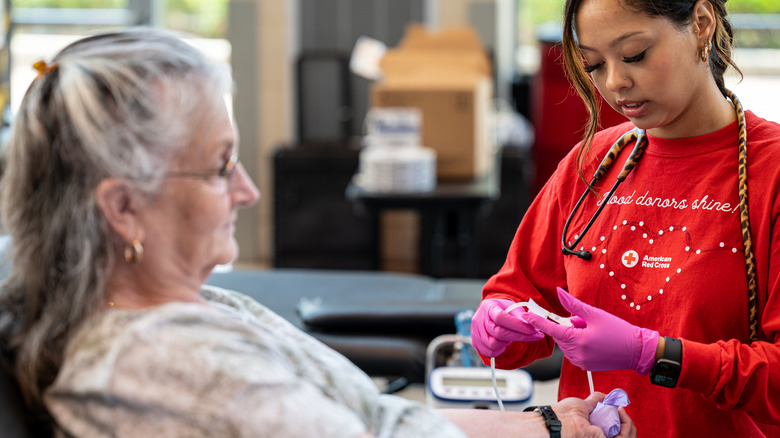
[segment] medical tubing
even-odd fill
[[[500,411],[505,411],[504,406],[497,385],[497,381],[495,373],[495,357],[490,357],[491,365],[491,374],[492,382],[496,398]]]
[[[491,367],[491,377],[495,395],[500,411],[505,411],[504,407],[497,384],[497,381],[495,373],[495,357],[490,357]],[[512,310],[518,307],[530,305],[528,302],[519,302],[511,305],[505,309],[505,313],[508,313]]]
[[[590,393],[591,395],[595,392],[594,387],[594,385],[592,377],[592,373],[591,371],[587,371],[587,375],[589,386]]]
[[[492,382],[495,395],[500,411],[505,411],[504,407],[497,384],[497,381],[495,373],[495,357],[491,357],[490,360]],[[508,313],[518,307],[523,307],[530,308],[534,300],[530,300],[530,302],[518,302],[513,304],[506,308],[504,312]],[[587,371],[587,375],[590,393],[592,395],[595,391],[591,371]],[[554,321],[560,324],[560,317],[548,311],[546,317],[555,316]],[[538,304],[533,303],[538,308]]]
[[[617,179],[621,181],[624,181],[628,175],[638,163],[647,146],[648,141],[644,130],[637,130],[637,133],[635,146],[625,163],[623,168]]]
[[[635,127],[621,136],[619,139],[615,141],[599,165],[589,186],[591,186],[607,172],[622,150],[627,144],[637,138],[637,128]]]
[[[578,255],[575,249],[582,239],[613,195],[620,183],[624,181],[630,172],[635,168],[646,148],[648,143],[647,137],[644,130],[638,128],[634,128],[619,138],[613,145],[608,153],[602,161],[588,186],[591,187],[602,177],[611,166],[619,153],[630,141],[636,140],[634,148],[626,161],[622,170],[605,199],[582,231],[576,237],[574,241],[571,245],[567,245],[566,239],[569,227],[575,213],[580,207],[589,192],[586,190],[575,205],[572,211],[565,222],[561,238],[564,254]],[[589,255],[586,259],[590,259]]]
[[[574,255],[574,247],[578,244],[581,239],[580,235],[570,247],[566,241],[566,235],[570,224],[572,220],[574,215],[570,214],[565,222],[561,240],[564,251],[569,251]],[[582,195],[576,204],[573,210],[577,210],[581,205],[589,193],[586,190]],[[595,181],[595,178],[591,183],[592,185]]]
[[[576,245],[578,245],[586,233],[593,224],[601,212],[607,204],[607,200],[611,199],[617,188],[621,182],[620,180],[616,180],[604,201],[598,208],[595,214],[593,215],[580,234],[576,236],[575,241],[570,245],[566,245],[566,232],[573,216],[574,215],[570,215],[566,222],[562,236],[562,242],[564,246],[574,253]],[[585,192],[575,208],[578,208],[582,201],[589,192]],[[595,178],[591,183],[595,183]]]

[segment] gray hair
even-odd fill
[[[0,293],[0,309],[10,309],[14,317],[12,326],[0,327],[1,337],[13,354],[16,377],[31,407],[42,409],[41,394],[54,380],[62,362],[65,345],[82,323],[104,303],[106,275],[113,265],[114,245],[121,245],[95,203],[95,189],[100,181],[111,176],[132,179],[143,192],[155,193],[174,156],[190,146],[196,126],[205,121],[232,86],[228,66],[212,61],[177,35],[160,30],[136,29],[86,37],[61,50],[28,89],[11,129],[0,195],[3,224],[11,238],[11,272]]]

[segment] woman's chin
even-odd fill
[[[238,248],[237,244],[234,239],[230,239],[230,243],[226,247],[216,259],[215,261],[217,266],[216,270],[221,266],[228,266],[232,264],[237,258],[238,254]]]

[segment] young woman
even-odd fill
[[[641,436],[780,436],[780,241],[780,127],[745,110],[724,85],[723,73],[731,64],[732,29],[726,17],[725,0],[566,0],[563,49],[569,76],[591,112],[591,122],[583,141],[561,163],[521,222],[504,266],[484,287],[483,300],[472,322],[472,340],[486,362],[493,356],[498,367],[515,368],[550,354],[556,342],[565,354],[560,383],[559,397],[588,395],[590,370],[596,391],[626,390],[632,402],[628,409]],[[595,92],[630,122],[597,133]],[[530,299],[560,316],[573,315],[570,328],[530,313],[523,307],[506,313],[507,306]]]

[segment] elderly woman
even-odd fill
[[[253,205],[260,194],[237,158],[237,139],[227,103],[232,83],[226,67],[210,62],[185,41],[162,31],[135,30],[87,37],[63,49],[49,64],[37,63],[39,75],[28,90],[15,121],[7,155],[1,195],[4,225],[12,238],[13,269],[0,294],[0,332],[18,382],[31,408],[44,414],[59,436],[229,437],[238,436],[352,437],[381,436],[550,436],[539,413],[456,410],[438,412],[414,401],[379,394],[371,379],[342,356],[303,333],[259,303],[237,293],[203,286],[214,266],[231,262],[238,252],[233,234],[237,208]],[[603,393],[587,400],[567,399],[553,406],[567,436],[602,436],[600,429],[588,424],[588,416]],[[634,430],[630,418],[623,416],[625,437]]]

